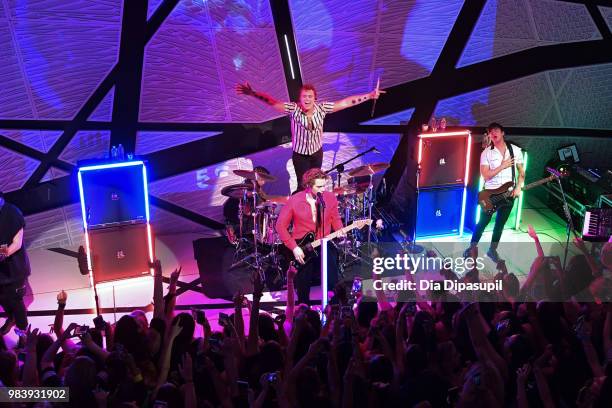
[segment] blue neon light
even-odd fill
[[[123,162],[111,163],[101,165],[87,166],[79,168],[79,172],[104,169],[123,167],[134,166],[140,165],[144,166],[144,162],[142,161],[131,161],[127,162]]]

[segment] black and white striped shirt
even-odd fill
[[[303,112],[295,102],[288,102],[284,104],[285,112],[289,115],[291,122],[292,143],[293,151],[300,154],[307,155],[311,155],[322,148],[323,121],[327,113],[331,112],[334,107],[334,102],[315,102],[313,115],[310,122],[305,112]]]

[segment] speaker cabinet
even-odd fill
[[[89,230],[89,243],[94,283],[98,283],[140,277],[150,273],[148,247],[147,224],[143,224],[121,226],[109,228]]]
[[[145,221],[147,208],[146,204],[145,175],[144,165],[126,165],[114,167],[103,167],[79,172],[79,181],[82,188],[82,197],[85,216],[89,227],[109,226],[124,223]]]
[[[461,235],[463,232],[463,225],[465,217],[465,208],[464,201],[467,197],[467,190],[463,185],[425,189],[412,189],[407,195],[406,217],[404,218],[409,232],[418,239],[429,238],[434,236],[449,235]]]
[[[468,131],[457,132],[434,134],[423,134],[419,135],[419,165],[418,188],[422,188],[435,187],[460,184],[466,184],[466,179],[469,167],[469,158],[471,150],[471,138],[469,130]]]

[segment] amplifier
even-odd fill
[[[115,227],[103,229],[89,230],[89,244],[92,266],[94,283],[98,283],[137,277],[150,274],[147,229],[147,224],[135,224],[137,225]]]

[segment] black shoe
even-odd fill
[[[15,324],[15,323],[14,319],[10,318],[8,318],[4,321],[6,322],[0,327],[0,335],[4,336],[7,335]]]
[[[493,262],[498,263],[501,259],[496,249],[494,248],[489,248],[488,252],[487,250],[487,255]]]
[[[472,251],[474,251],[475,255],[477,256],[478,251],[477,247],[475,247],[469,246],[463,253],[463,258],[474,258]]]

